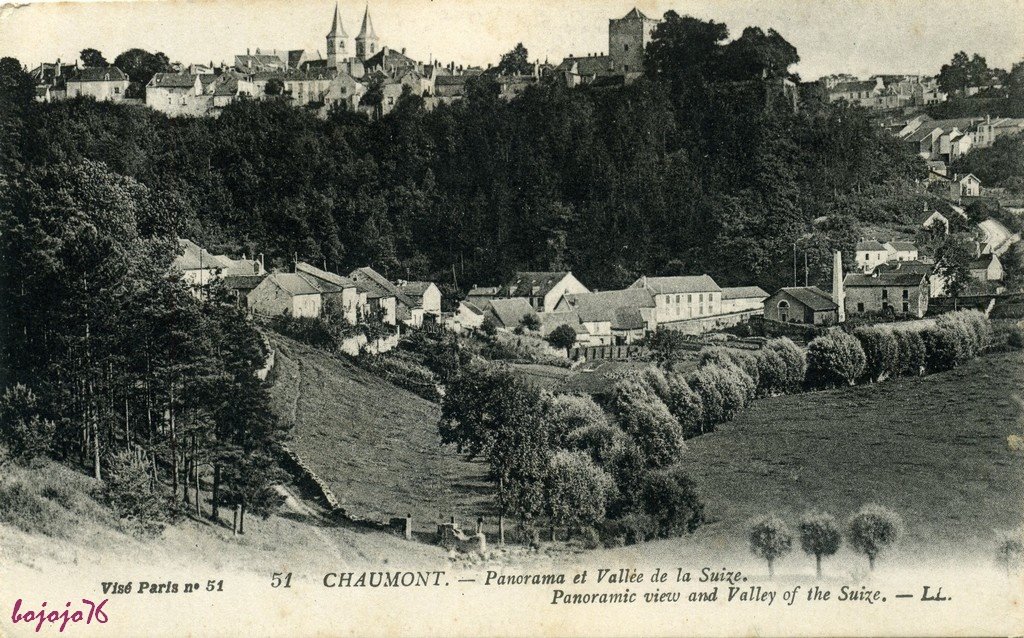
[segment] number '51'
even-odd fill
[[[286,573],[273,573],[271,584],[272,588],[290,588],[290,584],[292,576],[291,572]]]

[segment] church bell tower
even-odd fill
[[[327,64],[329,68],[340,68],[342,62],[348,58],[349,54],[347,47],[347,36],[342,25],[339,12],[338,4],[336,3],[331,29],[326,38]]]

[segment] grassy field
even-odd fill
[[[381,520],[412,513],[417,529],[430,529],[455,514],[463,523],[494,514],[485,464],[467,461],[453,449],[441,447],[437,430],[440,407],[336,357],[276,335],[273,342],[278,355],[272,392],[276,413],[295,422],[292,447],[324,481],[350,514]]]
[[[820,508],[844,518],[863,503],[876,501],[901,513],[906,524],[908,545],[922,547],[970,548],[980,539],[991,539],[994,529],[1007,529],[1020,524],[1024,516],[1024,458],[1008,446],[1007,436],[1022,433],[1021,382],[1024,377],[1024,354],[1012,353],[983,357],[955,370],[926,377],[759,401],[717,432],[690,441],[685,463],[699,484],[712,522],[697,538],[742,538],[748,520],[767,511],[775,511],[794,521],[808,508]]]

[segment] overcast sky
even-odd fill
[[[991,66],[1005,67],[1024,58],[1024,0],[640,0],[636,5],[650,16],[660,16],[667,10],[726,23],[735,38],[748,25],[775,29],[797,47],[802,61],[796,70],[807,80],[838,71],[856,74],[934,72],[958,50],[982,53]],[[235,55],[248,49],[308,49],[322,53],[334,6],[334,0],[137,0],[130,2],[30,2],[17,8],[8,3],[0,12],[0,56],[14,56],[32,68],[43,60],[73,60],[84,47],[98,48],[110,59],[131,46],[166,53],[173,61],[230,63]],[[370,11],[381,44],[402,49],[416,59],[487,65],[521,40],[533,58],[559,60],[571,53],[577,56],[607,51],[607,19],[622,17],[634,4],[626,0],[371,0]],[[353,39],[358,32],[365,3],[340,2],[343,27]]]

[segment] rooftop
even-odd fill
[[[720,288],[710,275],[686,276],[658,277],[642,277],[632,284],[630,288],[646,288],[657,294],[693,293],[698,292],[722,292]]]
[[[798,301],[814,311],[821,311],[838,310],[838,306],[829,293],[826,292],[815,286],[810,286],[806,287],[785,287],[780,290],[787,293]]]

